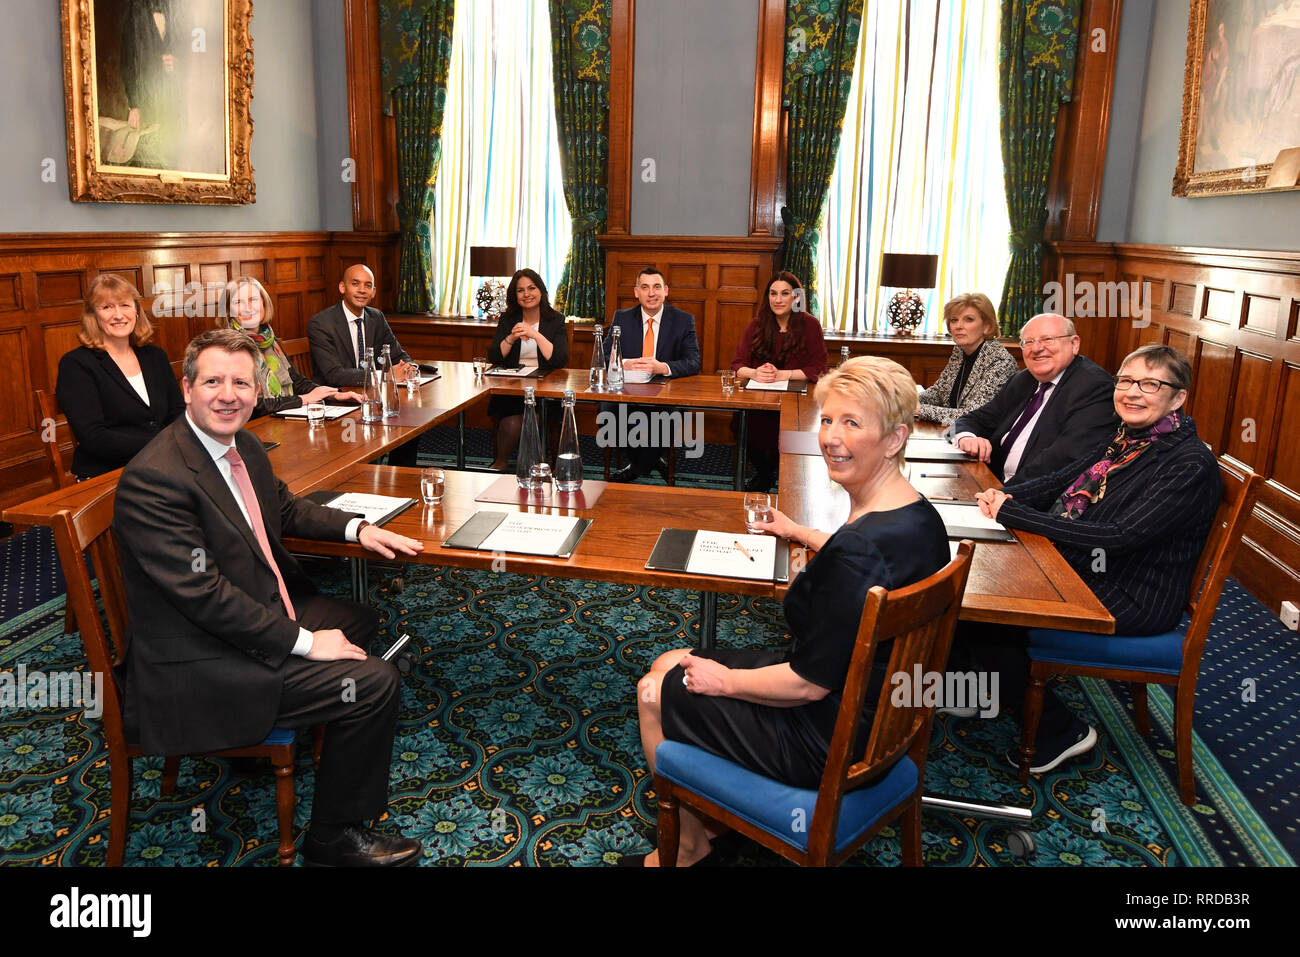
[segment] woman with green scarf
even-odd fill
[[[330,386],[318,385],[298,372],[284,351],[271,326],[273,307],[269,294],[257,278],[242,276],[227,283],[224,292],[224,308],[220,312],[219,327],[229,326],[247,334],[259,347],[260,357],[257,371],[261,392],[254,411],[255,417],[295,408],[331,397],[361,402],[364,397],[352,392],[342,392]]]

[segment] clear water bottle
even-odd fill
[[[565,390],[562,401],[563,421],[554,474],[555,487],[558,492],[575,492],[581,490],[583,479],[583,466],[577,428],[575,408],[576,400],[573,390]]]
[[[520,488],[527,490],[533,489],[532,467],[543,461],[545,457],[540,435],[534,387],[526,387],[524,391],[524,406],[522,427],[517,456],[517,481]]]
[[[382,351],[380,374],[381,397],[382,414],[384,418],[395,417],[399,411],[399,392],[391,357],[390,344],[384,344]]]
[[[605,368],[604,347],[602,329],[598,324],[594,330],[593,350],[589,376],[589,390],[594,391],[604,391],[606,381]]]
[[[850,349],[847,345],[841,347],[840,356],[840,364],[841,366],[851,358]]]
[[[611,332],[612,342],[608,366],[607,385],[611,391],[621,391],[624,384],[624,374],[622,362],[621,327],[614,325]]]
[[[361,363],[363,383],[362,421],[367,422],[382,421],[381,390],[373,348],[367,348],[365,355]]]

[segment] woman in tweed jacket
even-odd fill
[[[982,293],[967,293],[953,298],[944,305],[944,318],[955,345],[948,363],[935,384],[921,393],[916,418],[950,425],[968,410],[978,408],[991,400],[1018,369],[1016,361],[998,341],[999,329],[996,313],[990,300]]]

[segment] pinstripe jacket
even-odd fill
[[[1200,439],[1190,416],[1183,416],[1180,428],[1164,436],[1108,481],[1104,497],[1090,505],[1077,520],[1048,514],[1070,483],[1105,455],[1105,445],[1054,473],[1005,488],[1015,499],[1003,502],[996,518],[1006,526],[1047,536],[1116,620],[1116,635],[1136,636],[1160,634],[1178,626],[1185,608],[1196,563],[1210,530],[1223,491],[1215,457]]]
[[[950,359],[935,384],[920,394],[916,418],[949,426],[968,410],[980,407],[993,399],[1005,383],[1019,370],[1015,358],[996,340],[986,340],[977,356],[955,407],[948,407],[949,396],[962,365],[964,354],[960,346],[954,346]]]

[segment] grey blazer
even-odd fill
[[[991,339],[985,341],[975,361],[955,407],[948,406],[949,397],[962,365],[964,354],[960,346],[954,346],[949,360],[936,383],[921,393],[918,398],[917,418],[949,426],[968,410],[980,407],[993,399],[1004,385],[1018,370],[1017,362],[1000,342]]]

